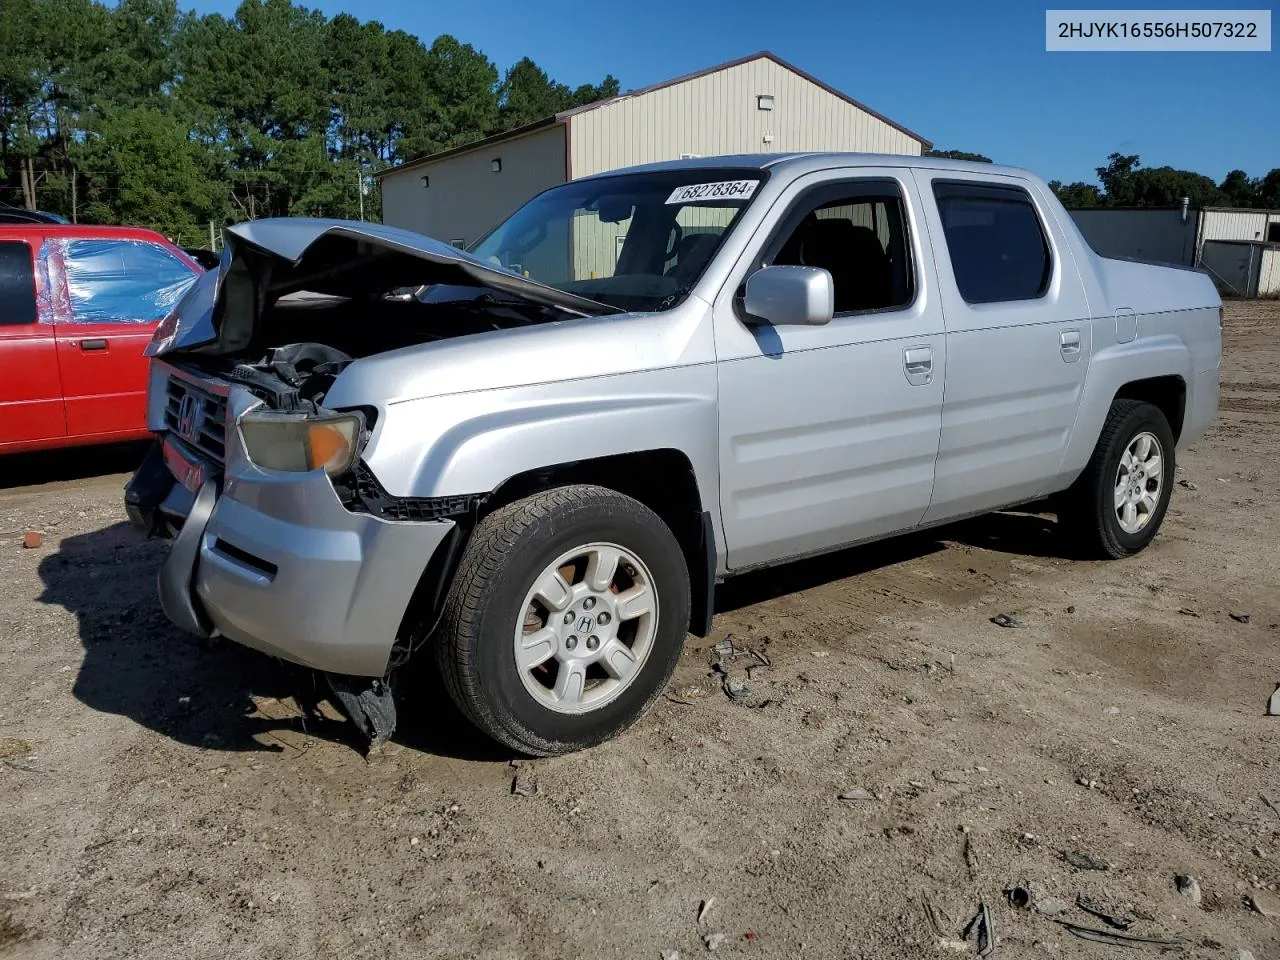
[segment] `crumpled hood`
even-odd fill
[[[365,222],[312,218],[274,218],[241,223],[227,230],[226,247],[218,270],[205,275],[176,309],[175,328],[158,338],[148,351],[148,356],[198,348],[205,353],[230,353],[245,343],[264,305],[298,290],[344,297],[375,295],[402,287],[441,284],[487,288],[538,304],[556,306],[581,315],[615,312],[611,307],[549,287],[438,240],[403,229]]]
[[[233,246],[245,245],[287,261],[295,270],[318,253],[328,252],[346,260],[343,271],[316,277],[312,271],[301,271],[307,289],[344,296],[368,290],[374,278],[364,275],[360,265],[371,264],[398,252],[437,268],[427,272],[404,263],[400,272],[394,269],[377,271],[374,276],[394,286],[400,282],[391,278],[402,272],[407,278],[403,285],[433,283],[485,286],[540,303],[565,305],[566,298],[581,305],[585,312],[595,312],[595,303],[552,288],[473,255],[440,240],[400,228],[363,222],[307,218],[276,218],[240,223],[227,231],[236,241]],[[273,283],[289,279],[287,270],[282,277],[273,277]],[[323,256],[326,266],[336,258]]]

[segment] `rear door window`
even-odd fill
[[[190,267],[159,246],[145,241],[84,239],[64,241],[63,261],[73,321],[86,323],[103,322],[149,323],[158,321],[167,315],[197,276]]]
[[[1037,213],[1028,193],[1020,188],[989,184],[936,180],[932,185],[957,286],[964,301],[973,304],[1039,299],[1047,292],[1052,270],[1050,249]]]
[[[32,324],[37,321],[37,312],[34,267],[31,247],[23,241],[7,241],[0,241],[0,325],[9,326]]]

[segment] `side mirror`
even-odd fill
[[[776,325],[822,325],[830,322],[834,314],[834,286],[832,276],[827,270],[817,267],[781,265],[764,267],[750,276],[746,282],[743,306],[749,317]]]

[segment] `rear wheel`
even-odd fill
[[[441,670],[453,700],[480,729],[507,746],[532,755],[560,754],[594,745],[619,733],[642,716],[670,678],[688,629],[690,590],[686,562],[678,542],[659,517],[639,502],[605,488],[577,484],[540,493],[500,508],[477,524],[449,592],[438,648]]]
[[[1156,536],[1168,508],[1175,465],[1175,442],[1166,417],[1158,407],[1142,401],[1122,399],[1113,402],[1089,465],[1065,498],[1061,519],[1090,554],[1119,559],[1141,551]]]

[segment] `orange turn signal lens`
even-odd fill
[[[356,423],[352,420],[319,422],[308,425],[308,460],[311,469],[325,469],[328,473],[342,472],[349,464],[353,453],[356,430]]]

